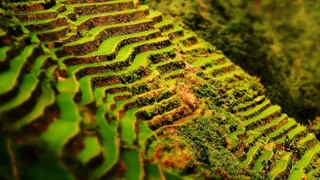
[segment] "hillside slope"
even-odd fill
[[[288,179],[316,178],[319,174],[319,164],[320,146],[314,135],[310,134],[307,129],[281,111],[281,107],[274,105],[265,97],[263,88],[257,81],[231,62],[221,51],[200,39],[193,33],[185,30],[155,11],[135,0],[68,0],[59,2],[51,7],[42,2],[24,3],[8,3],[6,8],[13,10],[15,16],[21,23],[23,33],[19,36],[1,29],[0,66],[0,125],[1,129],[0,142],[0,179],[139,179],[224,178],[229,179],[251,177],[257,179],[275,178]]]

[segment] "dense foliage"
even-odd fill
[[[251,74],[260,77],[267,90],[267,95],[271,98],[273,102],[281,105],[285,111],[299,120],[315,119],[315,116],[320,114],[320,77],[319,30],[320,26],[319,17],[320,4],[316,1],[283,1],[267,0],[245,1],[241,0],[233,1],[214,0],[180,1],[172,1],[145,1],[153,7],[160,10],[173,17],[188,28],[196,32],[203,38],[216,46],[220,49],[232,60]]]

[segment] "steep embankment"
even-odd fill
[[[22,36],[13,38],[11,34],[1,33],[1,42],[8,42],[0,48],[1,80],[0,88],[1,158],[0,166],[1,178],[40,179],[102,179],[113,178],[140,179],[152,179],[189,177],[194,178],[217,178],[254,177],[262,179],[266,177],[292,178],[317,175],[317,159],[320,150],[319,142],[302,126],[282,112],[280,107],[272,104],[263,94],[263,89],[260,84],[213,47],[170,21],[157,12],[132,0],[104,1],[67,0],[58,2],[55,6],[48,8],[41,2],[9,4],[8,8],[12,9],[21,23],[24,32]]]

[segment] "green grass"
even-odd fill
[[[60,118],[52,123],[50,125],[47,131],[42,134],[41,137],[48,145],[48,148],[54,151],[58,156],[62,156],[62,150],[64,146],[69,140],[77,134],[79,133],[80,129],[79,125],[81,118],[78,111],[77,105],[74,103],[73,98],[73,94],[71,93],[62,93],[57,95],[57,101],[59,108],[61,112]],[[59,129],[59,133],[57,133],[57,129]]]
[[[144,64],[147,65],[148,58],[147,60],[147,58],[149,54],[153,53],[153,51],[148,51],[148,52],[140,54],[136,56],[133,62],[128,68],[122,71],[104,73],[102,74],[96,74],[88,75],[83,77],[79,80],[80,88],[83,93],[82,100],[81,99],[82,104],[86,104],[94,100],[94,98],[91,85],[91,79],[94,77],[101,77],[111,75],[120,75],[121,73],[125,73],[129,71],[139,67],[139,66]],[[123,61],[128,58],[129,58],[130,54],[133,50],[133,48],[144,43],[159,42],[165,40],[167,40],[167,38],[156,38],[158,39],[148,41],[134,44],[126,46],[120,50],[119,54],[116,58],[116,59],[110,62],[95,63],[90,65],[91,68],[93,65],[98,66],[97,63],[100,67],[103,64],[109,64],[115,62]],[[71,75],[71,73],[73,74],[75,69],[77,68],[88,67],[89,65],[87,66],[83,66],[78,65],[80,66],[73,66],[68,69]]]
[[[151,180],[163,179],[162,176],[162,171],[161,173],[159,165],[155,164],[150,164],[149,163],[145,164],[146,179]]]
[[[7,51],[11,49],[13,47],[9,46],[3,46],[1,47],[0,48],[0,62],[3,62],[5,60]]]
[[[166,179],[171,180],[175,180],[190,179],[188,178],[183,178],[179,176],[171,171],[167,169],[164,169],[163,172]]]
[[[257,142],[253,147],[250,148],[246,155],[246,159],[241,163],[245,166],[248,166],[252,161],[253,160],[253,156],[257,153],[258,153],[258,152],[260,148],[260,146]]]
[[[207,64],[212,64],[212,62],[217,60],[218,59],[226,57],[223,55],[225,54],[215,54],[213,55],[212,55],[208,57],[198,58],[198,60],[192,63],[192,66],[199,66],[203,67]]]
[[[140,37],[147,36],[155,33],[160,31],[158,30],[153,29],[145,31],[144,31],[132,34],[128,34],[114,37],[109,38],[103,42],[102,42],[97,51],[81,56],[78,57],[87,57],[101,55],[108,55],[114,52],[115,52],[116,48],[119,44],[121,42],[128,39],[136,37]]]
[[[288,180],[292,180],[301,179],[304,177],[303,168],[307,166],[310,162],[314,156],[315,154],[319,153],[320,149],[320,147],[319,145],[307,151],[299,161],[293,166],[292,171],[288,179]]]
[[[75,80],[74,76],[72,79],[72,77],[67,79],[62,80],[57,83],[57,88],[58,88],[60,92],[71,92],[75,93],[77,92],[79,88],[79,83]]]
[[[22,67],[27,63],[27,58],[31,55],[33,51],[37,46],[36,44],[32,44],[24,48],[20,54],[10,61],[10,69],[7,71],[3,72],[0,74],[0,78],[2,82],[0,84],[0,94],[3,94],[9,91],[16,85],[19,74],[20,75]]]
[[[253,169],[257,171],[260,171],[263,167],[262,162],[263,160],[267,160],[271,159],[271,158],[273,155],[273,151],[271,150],[266,150],[262,152],[261,157],[260,155],[256,163],[255,164],[254,168]]]
[[[222,69],[226,67],[228,67],[234,64],[230,61],[225,62],[227,63],[220,64],[207,69],[203,71],[205,74],[211,75],[216,71]]]
[[[162,21],[156,24],[155,25],[156,28],[159,29],[164,26],[169,25],[173,23],[172,21],[166,18],[165,17]]]
[[[98,34],[102,32],[106,29],[117,27],[123,27],[133,25],[140,24],[148,22],[151,22],[151,20],[147,19],[142,19],[140,20],[132,21],[125,23],[109,25],[96,27],[89,30],[88,32],[88,36],[81,38],[80,40],[74,41],[64,45],[63,47],[69,46],[73,46],[81,44],[92,41],[98,36]]]
[[[121,120],[120,118],[121,128],[121,132],[120,136],[126,147],[127,146],[134,147],[134,141],[135,141],[137,137],[135,131],[135,126],[136,120],[135,113],[138,109],[139,108],[134,108],[126,111],[123,118]]]
[[[140,160],[140,154],[138,150],[127,150],[125,149],[121,151],[121,158],[124,162],[126,166],[126,171],[124,175],[124,179],[128,179],[137,180],[142,179],[144,171],[143,173],[143,171],[142,164]]]
[[[263,96],[259,96],[254,99],[255,100],[249,101],[248,101],[239,105],[238,104],[238,109],[242,109],[255,105],[255,102],[258,102],[265,99],[265,95],[261,95]]]
[[[276,105],[272,106],[265,110],[257,116],[254,117],[248,120],[244,121],[243,122],[244,126],[247,126],[257,121],[261,120],[261,119],[266,117],[270,115],[280,111],[281,109],[281,107],[279,106],[274,106]]]
[[[15,124],[13,127],[16,129],[23,127],[23,126],[32,122],[43,115],[46,107],[54,103],[55,99],[55,95],[53,90],[51,89],[49,84],[46,82],[42,82],[41,87],[42,85],[42,93],[43,94],[39,95],[39,100],[38,98],[37,103],[31,112],[30,112],[16,123]]]
[[[151,29],[115,37],[105,37],[105,41],[95,45],[100,47],[96,51],[77,57],[80,62],[84,58],[116,54],[116,59],[93,63],[77,65],[66,67],[64,60],[73,56],[57,58],[55,54],[60,48],[45,49],[45,54],[37,58],[30,72],[21,72],[22,67],[28,63],[27,59],[39,44],[32,44],[22,49],[21,54],[11,59],[9,70],[0,73],[0,96],[18,87],[18,94],[9,101],[0,105],[0,112],[4,112],[20,105],[29,100],[37,85],[41,85],[42,93],[38,95],[35,107],[26,115],[13,124],[12,129],[20,128],[32,122],[43,115],[45,108],[56,103],[61,113],[51,123],[39,139],[52,154],[36,162],[28,168],[30,174],[36,174],[43,179],[55,179],[71,179],[70,174],[61,162],[68,143],[73,138],[78,135],[84,137],[84,149],[79,149],[79,153],[72,155],[83,165],[91,165],[91,160],[100,155],[102,157],[96,167],[88,169],[89,179],[100,179],[109,178],[119,165],[125,165],[121,175],[125,179],[188,179],[177,175],[186,169],[162,169],[159,164],[155,164],[154,157],[145,157],[151,154],[154,156],[157,147],[163,147],[166,154],[166,143],[172,143],[149,129],[147,121],[137,121],[135,115],[138,110],[157,110],[151,116],[171,114],[180,108],[165,109],[169,112],[162,112],[162,105],[172,105],[175,100],[181,100],[179,95],[173,95],[169,98],[141,108],[134,108],[124,111],[126,106],[141,97],[160,96],[152,90],[166,90],[171,87],[170,91],[176,94],[180,83],[187,86],[189,82],[174,78],[166,82],[166,79],[182,73],[190,73],[182,68],[162,75],[159,79],[157,67],[179,60],[190,63],[196,71],[201,68],[210,76],[208,82],[212,81],[227,82],[226,78],[241,79],[241,83],[248,83],[246,74],[240,68],[213,76],[222,69],[235,66],[231,61],[218,51],[214,53],[215,47],[207,44],[199,39],[199,43],[186,48],[180,43],[196,35],[188,31],[184,31],[182,37],[178,37],[173,40],[173,44],[160,42],[170,42],[168,37],[162,37],[145,40],[119,47],[120,43],[125,42],[133,38],[143,39],[148,36],[159,34],[159,29],[173,25],[173,28],[168,28],[161,34],[169,37],[173,33],[180,32],[184,30],[167,18],[153,26],[158,29]],[[275,126],[288,116],[284,114],[269,123],[252,131],[246,131],[245,127],[270,115],[281,111],[280,106],[272,106],[264,111],[260,110],[270,103],[264,96],[260,96],[251,101],[238,106],[242,108],[257,104],[254,108],[238,114],[244,117],[257,114],[257,116],[246,121],[240,121],[240,117],[236,116],[237,131],[228,136],[232,138],[233,147],[238,141],[248,144],[260,140],[246,153],[246,158],[242,163],[245,168],[254,164],[254,171],[261,171],[264,160],[270,160],[273,155],[272,150],[265,150],[259,158],[257,154],[261,151],[260,146],[267,143],[270,137],[274,137],[296,124],[293,119],[289,119],[287,123],[266,137],[262,137],[262,132]],[[162,14],[151,10],[149,15],[139,20],[92,28],[85,36],[86,31],[81,31],[85,37],[67,44],[61,48],[76,48],[85,47],[85,43],[94,42],[104,35],[107,29],[118,27],[131,28],[130,25],[138,25],[146,23],[153,24],[152,18],[158,17]],[[148,68],[149,77],[139,77],[136,81],[129,84],[113,84],[102,87],[92,88],[92,80],[97,77],[120,76],[133,71],[141,67]],[[149,10],[147,6],[137,6],[137,8],[82,16],[76,13],[78,18],[76,22],[69,21],[70,30],[91,18],[106,16],[114,18],[116,14],[133,13],[142,10]],[[116,4],[120,2],[130,2],[135,3],[139,1],[120,0],[114,1],[66,5],[67,11],[59,14],[56,18],[30,22],[23,22],[22,25],[47,23],[66,16],[74,11],[73,8],[109,4]],[[87,136],[86,132],[82,132],[81,123],[88,121],[85,110],[90,109],[91,101],[98,109],[92,120],[98,124],[97,136]],[[307,166],[316,153],[320,151],[319,146],[308,151],[298,162],[294,167],[291,178],[304,177],[303,168]],[[141,82],[147,83],[150,91],[127,99],[115,101],[115,97],[123,95],[132,95],[129,88]],[[285,170],[291,153],[284,153],[267,176],[272,179]],[[33,42],[40,43],[36,35],[62,30],[69,27],[61,26],[52,29],[29,33]],[[150,59],[151,55],[171,54],[171,52],[177,55],[175,59],[168,59],[164,58],[157,63],[152,64]],[[132,58],[133,53],[142,45],[145,49],[149,45],[153,47],[156,43],[158,49],[137,54]],[[305,131],[305,127],[299,126],[288,133],[289,138],[294,138],[300,133]],[[0,48],[0,62],[6,61],[6,54],[11,47],[5,46]],[[100,71],[99,67],[121,65],[124,70],[112,70]],[[127,89],[117,93],[107,94],[106,90],[114,87],[127,87]],[[67,70],[69,77],[65,78],[60,77],[55,81],[56,74],[59,69]],[[59,66],[53,65],[45,70],[43,66],[49,58],[56,60]],[[22,14],[40,14],[44,12],[54,12],[62,4],[58,4],[50,10],[31,12]],[[77,80],[76,73],[89,68],[93,71]],[[194,111],[195,116],[204,115],[205,105]],[[299,141],[300,145],[312,140],[314,136],[309,135]],[[81,91],[81,103],[74,103],[75,94]],[[196,176],[202,173],[202,165],[195,164],[200,167],[196,169]],[[240,141],[237,136],[245,133],[249,135]],[[163,127],[156,132],[163,132],[165,137],[167,128]],[[20,84],[17,84],[19,75],[23,75]],[[199,78],[199,84],[208,80]],[[199,103],[206,103],[205,99],[199,99]],[[258,93],[254,92],[250,99],[254,98]],[[42,46],[46,46],[48,42],[41,42]],[[68,38],[63,36],[58,41]],[[172,124],[176,129],[179,124]],[[111,105],[115,105],[115,109],[111,109]],[[193,115],[186,121],[190,122]],[[186,54],[192,51],[196,54]],[[128,67],[123,67],[123,65],[128,63]],[[170,45],[165,48],[163,44]],[[65,36],[71,36],[72,32]],[[220,58],[226,59],[220,62]],[[194,178],[192,173],[190,179]],[[179,107],[187,106],[183,104]],[[276,142],[281,142],[282,138]]]
[[[306,131],[306,127],[299,125],[297,127],[292,130],[288,133],[287,133],[286,137],[287,135],[289,139],[291,139],[295,136],[305,131]],[[280,143],[284,142],[285,138],[285,136],[283,137],[282,138],[277,140],[277,141],[275,142]]]
[[[91,78],[87,76],[83,78],[82,77],[79,81],[80,89],[81,93],[82,91],[81,104],[87,104],[93,101],[94,100],[93,91],[91,85]]]
[[[150,10],[149,13],[149,15],[145,18],[150,19],[151,19],[155,17],[162,16],[162,13],[158,11]]]
[[[262,103],[258,105],[255,106],[255,107],[241,113],[239,113],[240,116],[245,117],[252,116],[253,114],[258,112],[259,110],[268,105],[271,103],[269,99],[266,100]]]
[[[97,156],[101,151],[101,147],[97,138],[97,137],[92,136],[88,136],[84,138],[84,143],[85,147],[84,148],[77,156],[80,161],[84,164],[88,163],[91,159]]]
[[[49,60],[47,59],[51,56],[47,55],[41,55],[43,56],[39,56],[36,60],[31,70],[31,73],[35,74],[36,76],[40,76],[39,75],[41,71],[42,66],[44,65],[46,60]]]
[[[107,103],[112,102],[114,102],[113,96],[115,95],[112,94],[106,94],[106,90],[109,89],[115,88],[118,87],[127,87],[126,85],[120,84],[113,84],[111,85],[100,87],[96,89],[95,88],[94,94],[95,100],[98,104],[102,104],[103,102],[103,98],[107,95],[107,98],[110,100],[107,100]],[[112,98],[109,98],[110,97]]]
[[[279,129],[269,134],[268,137],[273,138],[271,137],[276,137],[277,135],[282,133],[283,132],[296,124],[297,124],[295,120],[291,118],[289,118],[288,121],[288,123]]]
[[[35,32],[32,33],[37,33],[38,35],[45,34],[53,32],[57,32],[63,30],[63,29],[67,29],[70,27],[68,26],[60,26],[56,27],[52,29],[43,30]]]
[[[164,37],[158,37],[160,38],[151,39],[147,41],[139,42],[130,44],[125,46],[120,49],[115,59],[111,61],[94,63],[90,64],[82,65],[78,65],[72,66],[68,68],[68,72],[72,75],[81,69],[91,67],[98,67],[102,66],[111,65],[118,62],[122,62],[128,59],[131,55],[134,49],[139,46],[146,44],[148,44],[160,42],[168,40],[168,38]],[[150,53],[152,52],[148,52],[146,53]]]
[[[174,25],[174,28],[169,30],[162,33],[163,35],[167,35],[168,36],[173,33],[180,32],[181,31],[182,33],[183,29],[183,28],[177,25]]]
[[[100,106],[96,115],[96,120],[99,126],[99,134],[101,134],[102,140],[102,151],[105,158],[102,164],[94,171],[93,176],[94,178],[98,178],[106,174],[117,162],[119,158],[120,151],[119,149],[119,145],[117,142],[118,134],[117,132],[118,124],[117,122],[113,122],[109,124],[107,122],[104,117],[105,110],[103,106]]]
[[[177,69],[179,70],[175,70],[168,73],[162,74],[161,77],[162,78],[164,79],[169,78],[175,75],[178,75],[183,73],[185,69]]]
[[[215,50],[215,47],[209,46],[207,46],[209,45],[203,42],[199,42],[199,43],[193,45],[189,47],[185,47],[184,46],[183,51],[187,53],[196,52],[200,50],[200,51],[203,50],[207,50],[208,48],[212,48],[212,50]]]
[[[304,144],[309,141],[314,140],[316,140],[316,136],[313,134],[309,133],[308,135],[307,133],[307,136],[300,140],[299,143],[300,144]]]
[[[278,160],[277,159],[276,164],[268,174],[269,179],[275,179],[280,173],[285,171],[288,165],[288,162],[291,157],[291,153],[289,153],[285,152],[285,154],[281,157],[282,158]]]
[[[32,91],[34,91],[39,81],[34,75],[30,74],[25,74],[22,81],[21,85],[19,87],[19,93],[14,97],[9,102],[5,104],[0,106],[0,112],[6,111],[11,109],[20,105],[31,97]]]
[[[140,149],[143,149],[144,150],[146,145],[145,143],[148,137],[149,138],[153,133],[153,131],[149,129],[148,125],[146,124],[149,124],[145,121],[140,121],[138,126],[139,126],[138,140],[139,142]]]
[[[183,41],[185,41],[189,39],[189,38],[196,37],[196,35],[192,33],[185,33],[184,36],[182,36],[178,38],[173,39],[172,41],[176,44],[181,43]],[[169,31],[165,32],[168,33],[168,32]],[[171,29],[170,31],[172,31]]]
[[[255,129],[255,131],[260,131],[262,132],[278,124],[282,121],[283,121],[287,118],[289,117],[285,114],[282,114],[280,117],[270,123],[267,124],[267,125],[259,127],[260,128]]]

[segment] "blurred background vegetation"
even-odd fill
[[[144,0],[143,3],[148,3],[151,7],[163,12],[172,18],[176,22],[191,30],[195,31],[199,36],[208,41],[224,52],[229,58],[244,69],[253,76],[257,76],[264,85],[267,90],[267,94],[273,103],[281,105],[286,113],[303,123],[308,123],[309,119],[315,124],[319,124],[315,118],[320,115],[320,4],[318,0],[285,0],[281,1],[271,0],[235,0],[231,1],[219,0],[183,0],[179,1],[171,0]]]

